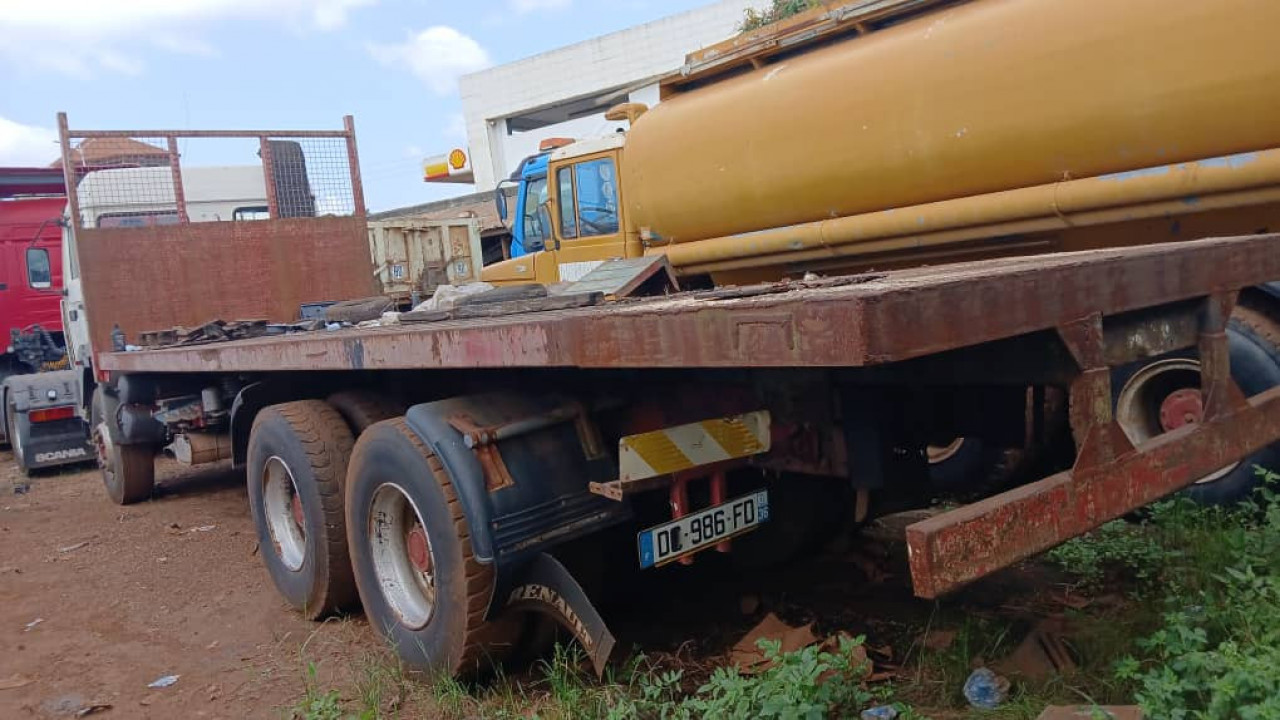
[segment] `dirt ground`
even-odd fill
[[[342,685],[383,648],[361,616],[318,624],[302,620],[277,597],[259,557],[243,481],[227,467],[195,471],[161,459],[155,499],[122,509],[107,500],[95,468],[82,466],[29,479],[29,490],[14,492],[22,482],[8,452],[0,453],[0,649],[0,718],[65,718],[96,705],[111,705],[104,718],[282,718],[304,692],[308,667],[316,667],[318,687]],[[667,656],[692,669],[707,668],[770,611],[794,625],[812,622],[821,636],[840,631],[867,634],[869,645],[896,646],[882,659],[893,665],[938,612],[938,605],[913,598],[906,578],[905,557],[869,556],[866,547],[855,545],[767,572],[733,569],[729,556],[705,555],[692,567],[676,566],[638,574],[632,557],[617,558],[606,584],[627,589],[601,604],[622,648]],[[1054,580],[1019,571],[979,583],[959,595],[953,603],[1034,622],[1037,598]],[[170,687],[150,688],[148,684],[171,674],[179,677]]]
[[[363,621],[317,624],[302,620],[277,598],[260,561],[243,483],[225,467],[196,473],[161,460],[157,498],[125,509],[108,502],[95,469],[84,466],[31,478],[28,492],[15,495],[13,485],[20,480],[9,453],[0,453],[0,649],[0,718],[67,717],[98,703],[114,706],[104,717],[157,718],[274,718],[302,692],[306,663],[356,652],[375,643]],[[166,675],[178,675],[177,683],[153,690],[147,685]]]

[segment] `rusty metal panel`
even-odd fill
[[[194,326],[216,319],[226,320],[260,318],[276,322],[296,321],[301,303],[368,297],[376,292],[363,217],[325,217],[245,222],[216,222],[137,228],[80,228],[76,235],[85,299],[94,347],[100,351],[111,347],[112,326],[118,323],[132,343],[141,332],[179,325]]]
[[[479,224],[473,217],[447,220],[427,220],[415,218],[369,221],[369,244],[374,266],[385,295],[407,296],[414,291],[430,293],[440,284],[460,285],[478,280],[482,259]]]
[[[978,578],[1040,552],[1174,492],[1228,464],[1271,443],[1280,435],[1280,386],[1250,398],[1248,403],[1198,425],[1189,425],[1154,438],[1111,461],[1058,474],[909,526],[907,537],[914,588],[919,597],[934,598]]]
[[[287,369],[546,367],[636,368],[723,367],[860,367],[899,361],[1048,329],[1094,314],[1110,315],[1184,300],[1280,278],[1280,236],[1268,235],[978,262],[894,272],[872,276],[684,294],[577,309],[291,337],[250,340],[192,350],[162,350],[104,357],[104,368],[134,371],[241,371]]]

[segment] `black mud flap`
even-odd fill
[[[572,633],[590,658],[598,677],[602,675],[615,646],[616,640],[582,588],[563,565],[549,554],[540,553],[524,568],[519,581],[509,590],[506,609],[539,612],[552,617]]]

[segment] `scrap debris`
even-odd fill
[[[820,639],[812,632],[812,623],[797,627],[792,627],[781,620],[774,613],[769,613],[766,617],[733,646],[730,652],[729,658],[731,663],[737,665],[743,673],[754,674],[766,669],[768,661],[758,643],[761,639],[780,641],[782,653],[793,652],[817,643]]]
[[[261,319],[229,321],[215,320],[195,328],[180,326],[140,333],[138,345],[122,345],[127,351],[186,346],[297,332],[309,332],[346,327],[377,327],[409,323],[427,323],[445,320],[483,318],[593,306],[630,297],[664,295],[680,291],[665,256],[606,261],[579,281],[551,286],[533,284],[497,287],[485,282],[438,286],[431,297],[406,312],[398,312],[392,297],[378,296],[337,302],[313,303],[304,308],[303,319],[295,323],[280,324]]]
[[[139,336],[140,345],[147,348],[194,345],[264,336],[268,334],[268,321],[260,319],[229,321],[214,320],[195,328],[179,326],[161,330],[142,332]]]
[[[165,675],[148,684],[148,688],[156,689],[169,687],[175,684],[179,679],[181,675]]]
[[[970,705],[978,709],[988,710],[998,708],[1008,697],[1011,685],[1008,679],[997,674],[989,668],[982,667],[973,671],[963,686],[963,694]]]
[[[1032,679],[1043,679],[1056,675],[1068,676],[1076,672],[1078,668],[1074,654],[1065,637],[1067,629],[1065,620],[1059,616],[1044,620],[1037,624],[1002,665],[1006,672]]]

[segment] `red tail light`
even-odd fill
[[[30,411],[28,415],[30,422],[35,423],[48,422],[69,419],[75,416],[75,408],[71,406],[57,407]]]

